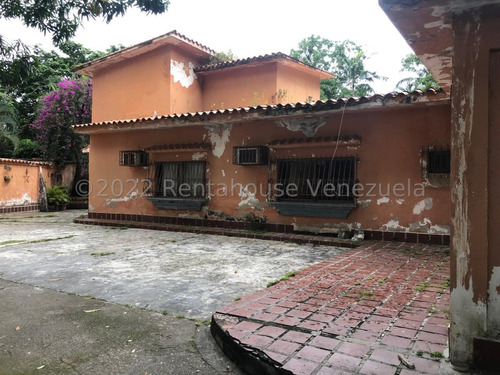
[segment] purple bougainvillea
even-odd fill
[[[44,158],[53,162],[59,166],[67,162],[78,162],[76,159],[81,153],[81,148],[85,146],[87,142],[84,136],[74,133],[71,128],[71,125],[90,122],[91,116],[92,80],[78,79],[76,80],[64,80],[58,83],[56,90],[41,99],[42,105],[37,120],[30,125],[35,130],[37,141],[41,147],[41,151]]]

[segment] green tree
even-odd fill
[[[18,143],[18,139],[16,135],[17,127],[16,115],[12,100],[9,96],[2,92],[0,92],[0,157],[9,158],[14,156],[15,149]]]
[[[29,125],[35,120],[36,114],[40,106],[40,100],[43,96],[57,88],[57,83],[64,79],[77,78],[71,69],[76,65],[92,60],[110,52],[123,48],[123,46],[112,46],[105,52],[93,51],[71,41],[61,43],[59,47],[64,56],[54,51],[47,52],[36,46],[29,53],[18,55],[11,59],[0,61],[0,85],[3,89],[13,100],[13,105],[17,113],[19,128],[18,135],[22,138],[29,138],[33,139],[34,135]]]
[[[211,56],[210,59],[209,63],[212,64],[217,64],[223,62],[232,61],[237,59],[237,57],[230,48],[229,50],[216,52],[214,56]]]
[[[36,133],[36,138],[41,148],[41,152],[44,159],[51,161],[57,166],[61,167],[68,162],[76,162],[75,183],[83,176],[83,155],[81,151],[88,143],[88,137],[73,132],[71,125],[90,122],[91,116],[92,80],[80,79],[74,80],[63,80],[57,84],[57,89],[42,99],[42,106],[35,122],[31,125]]]
[[[424,91],[430,88],[440,89],[440,86],[420,60],[416,54],[409,54],[401,60],[402,66],[401,72],[406,72],[413,73],[413,76],[402,79],[397,84],[396,89],[411,92],[417,90],[422,90]]]
[[[313,35],[300,42],[297,50],[291,49],[290,56],[317,68],[325,70],[334,74],[335,78],[321,81],[321,99],[356,96],[365,96],[374,93],[374,91],[370,84],[376,80],[380,79],[385,80],[386,78],[378,75],[376,72],[366,70],[365,65],[365,61],[368,57],[361,47],[352,41],[347,40],[342,42],[334,41],[318,36]]]

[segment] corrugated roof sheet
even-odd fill
[[[355,107],[359,107],[359,109],[410,104],[418,102],[431,102],[449,100],[449,96],[442,90],[436,90],[432,88],[424,92],[419,90],[410,93],[406,92],[394,92],[384,95],[377,94],[369,97],[349,98],[331,99],[324,101],[321,100],[309,103],[302,102],[285,104],[265,105],[187,113],[177,114],[122,120],[107,121],[83,124],[73,125],[73,129],[78,132],[84,132],[92,130],[103,129],[108,126],[112,126],[116,129],[123,127],[138,126],[150,123],[161,122],[163,127],[165,121],[170,122],[173,124],[184,121],[187,122],[197,122],[208,123],[219,120],[226,115],[237,115],[243,117],[246,115],[254,115],[251,119],[247,117],[247,120],[256,120],[268,118],[284,117],[295,114],[311,114],[334,110],[339,110],[343,108],[349,109]],[[237,121],[237,119],[232,118],[231,121]]]

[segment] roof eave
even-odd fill
[[[182,44],[185,48],[189,50],[194,54],[207,59],[211,56],[215,56],[215,51],[184,36],[175,30],[160,36],[106,55],[86,63],[80,64],[72,69],[75,73],[86,76],[92,77],[96,71],[100,70],[117,63],[140,55],[164,46],[167,45],[178,45]]]
[[[411,93],[391,93],[384,96],[378,94],[368,98],[355,98],[321,101],[310,103],[283,104],[242,108],[164,116],[131,120],[124,120],[90,124],[74,125],[73,130],[77,133],[89,134],[113,132],[118,131],[149,130],[191,126],[200,126],[250,121],[276,120],[286,118],[323,116],[337,113],[343,110],[360,112],[378,110],[413,108],[417,105],[431,106],[436,105],[450,105],[449,95],[442,91],[435,91],[431,89],[426,93],[417,92]]]

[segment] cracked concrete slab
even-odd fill
[[[73,218],[81,215],[84,211],[68,211],[55,213],[29,213],[11,214],[0,217],[0,278],[85,296],[86,295],[112,302],[161,311],[167,310],[171,314],[181,314],[199,319],[208,319],[216,309],[229,303],[240,296],[265,288],[266,284],[281,277],[287,272],[303,268],[342,253],[348,249],[322,246],[314,247],[287,243],[201,234],[181,233],[107,227],[88,226],[72,223]]]

